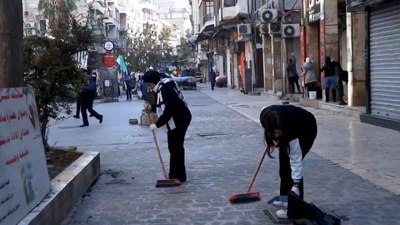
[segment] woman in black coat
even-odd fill
[[[185,156],[184,141],[186,132],[190,124],[192,116],[190,111],[176,82],[169,78],[161,79],[161,75],[156,71],[151,70],[144,73],[143,80],[147,86],[157,93],[157,107],[161,113],[158,119],[155,123],[150,125],[150,129],[154,130],[165,125],[168,131],[167,135],[168,141],[168,146],[170,153],[170,164],[169,179],[177,179],[184,183],[187,179],[185,165]]]
[[[317,126],[315,117],[308,111],[292,105],[273,105],[263,109],[260,115],[260,122],[264,129],[264,134],[265,142],[268,147],[268,155],[272,158],[271,154],[275,148],[279,148],[279,173],[281,181],[280,188],[280,196],[287,196],[291,190],[303,199],[304,193],[303,187],[302,162],[305,156],[310,150],[317,135]]]

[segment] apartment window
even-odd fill
[[[224,7],[231,7],[236,5],[237,4],[237,0],[224,0]]]
[[[210,1],[206,1],[205,3],[204,12],[204,24],[207,21],[212,21],[214,18],[214,2]]]

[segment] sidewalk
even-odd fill
[[[316,116],[319,130],[317,139],[312,150],[324,158],[354,173],[378,186],[395,194],[400,196],[400,177],[397,175],[400,168],[400,132],[367,124],[361,123],[358,118],[349,116],[339,115],[335,112],[307,107],[306,109],[313,113]],[[225,88],[216,88],[214,92],[204,87],[199,89],[201,92],[259,124],[259,114],[264,106],[275,104],[282,104],[282,101],[273,96],[265,94],[261,94],[261,96],[253,96],[245,95],[236,90]],[[296,105],[300,105],[297,103],[290,103]]]

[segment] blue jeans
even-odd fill
[[[325,89],[336,89],[336,80],[335,76],[328,76],[330,77],[325,77],[324,79],[324,83]]]

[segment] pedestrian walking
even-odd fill
[[[297,72],[296,63],[297,62],[296,58],[293,53],[291,53],[291,57],[289,60],[286,71],[287,71],[287,76],[289,81],[290,93],[294,94],[295,92],[295,84],[299,93],[301,93],[300,88],[299,81],[298,83],[299,77],[299,76]]]
[[[209,74],[209,80],[211,84],[211,90],[214,90],[216,82],[216,76],[217,78],[216,71],[216,67],[214,66],[211,70]]]
[[[306,61],[302,66],[302,72],[301,77],[302,75],[302,80],[304,80],[305,93],[305,97],[309,98],[309,92],[312,91],[316,91],[317,89],[317,78],[313,69],[313,62],[312,57],[308,57],[307,56]]]
[[[330,96],[330,91],[332,91],[332,96],[333,102],[336,102],[336,82],[334,65],[333,65],[330,57],[326,57],[325,62],[320,71],[325,71],[324,80],[324,82],[326,102],[329,102]]]
[[[131,101],[132,99],[132,90],[133,88],[132,81],[133,83],[132,78],[129,74],[125,74],[124,79],[125,86],[126,92],[127,101]]]
[[[89,125],[87,114],[88,110],[92,116],[96,117],[99,121],[100,125],[103,121],[103,115],[100,114],[96,112],[93,108],[93,104],[96,94],[96,74],[94,73],[90,76],[88,85],[84,87],[84,89],[82,95],[82,100],[81,111],[83,123],[80,127],[90,126]]]
[[[315,117],[309,112],[301,108],[291,105],[273,105],[262,109],[260,116],[260,120],[261,124],[264,129],[264,136],[268,154],[272,158],[271,154],[275,148],[279,148],[279,174],[281,182],[280,183],[280,196],[288,196],[289,192],[294,191],[302,200],[304,195],[304,187],[302,170],[303,166],[303,159],[310,150],[317,135],[317,126]],[[287,218],[287,210],[283,209],[277,211],[277,215],[282,218]]]
[[[166,78],[161,80],[160,75],[157,71],[151,70],[145,73],[142,78],[146,85],[157,93],[157,107],[161,113],[158,119],[155,123],[150,125],[150,129],[154,130],[165,125],[168,131],[167,134],[168,146],[170,154],[170,164],[169,179],[177,179],[182,182],[186,182],[185,156],[184,141],[186,132],[191,121],[192,116],[190,111],[176,82],[169,78]],[[151,109],[151,106],[144,106],[147,110]]]

